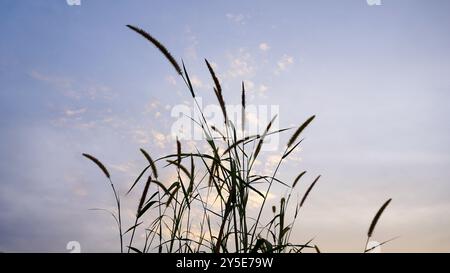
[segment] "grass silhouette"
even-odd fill
[[[162,43],[143,30],[134,26],[126,26],[140,35],[156,47],[165,57],[183,80],[199,111],[199,118],[195,122],[204,134],[209,153],[183,151],[181,141],[176,140],[177,152],[153,160],[147,151],[140,149],[148,164],[137,177],[127,194],[136,189],[139,182],[145,183],[140,196],[133,225],[123,232],[120,196],[112,182],[110,174],[104,164],[92,155],[82,154],[100,168],[110,183],[116,202],[116,212],[110,212],[118,225],[121,252],[174,252],[189,253],[202,252],[225,253],[297,253],[310,249],[319,253],[319,247],[310,241],[300,244],[291,242],[291,232],[301,209],[319,179],[320,175],[310,184],[300,201],[295,202],[290,198],[306,171],[301,172],[291,183],[286,183],[277,178],[278,169],[288,157],[302,142],[301,136],[310,123],[315,119],[314,115],[309,118],[296,129],[287,143],[274,171],[270,176],[252,173],[253,169],[266,137],[292,129],[271,130],[275,117],[270,121],[261,135],[245,135],[245,118],[246,96],[245,85],[242,81],[242,125],[243,137],[239,138],[234,124],[228,119],[227,112],[220,82],[213,68],[205,58],[205,62],[214,84],[214,91],[223,115],[224,130],[220,130],[208,123],[198,102],[184,62],[180,65]],[[289,190],[287,196],[281,198],[279,206],[272,206],[273,217],[265,221],[261,217],[273,184],[279,184]],[[175,182],[159,181],[157,163],[174,169],[177,178]],[[249,215],[249,194],[255,194],[263,199],[255,216]],[[381,215],[391,200],[390,198],[380,209],[371,223],[364,252],[368,252],[367,244]],[[143,242],[136,242],[136,231],[144,227],[145,238]],[[290,207],[296,212],[289,218],[286,211]],[[124,238],[129,235],[129,240],[125,246]],[[195,231],[192,222],[200,226]],[[215,138],[213,133],[221,135]]]

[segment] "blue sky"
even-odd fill
[[[84,152],[94,154],[109,166],[122,192],[126,190],[138,170],[145,165],[138,148],[144,147],[156,157],[173,150],[173,141],[170,137],[170,108],[189,101],[189,95],[166,60],[149,44],[125,27],[128,23],[144,28],[165,44],[177,59],[184,59],[201,97],[208,103],[215,103],[210,80],[203,58],[213,61],[222,82],[227,103],[238,104],[240,99],[240,81],[246,81],[252,105],[280,105],[279,126],[297,125],[314,113],[318,116],[308,131],[298,160],[290,162],[282,170],[282,176],[289,180],[301,170],[308,169],[310,181],[319,173],[323,176],[295,230],[296,240],[305,241],[315,236],[322,251],[359,251],[363,246],[368,225],[377,208],[390,196],[394,199],[380,222],[374,239],[381,241],[396,236],[400,238],[383,247],[383,251],[450,251],[450,245],[450,144],[450,77],[449,1],[383,1],[381,6],[368,6],[365,0],[341,1],[127,1],[81,0],[81,6],[68,6],[65,0],[41,1],[22,1],[4,0],[0,12],[0,179],[0,251],[65,251],[67,241],[79,240],[84,251],[115,251],[117,245],[114,227],[107,216],[87,210],[96,207],[111,207],[114,203],[99,172],[80,156]],[[272,154],[267,153],[264,167],[269,168]],[[283,136],[280,142],[284,143],[289,136]]]

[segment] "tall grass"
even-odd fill
[[[247,135],[245,129],[246,92],[244,81],[242,85],[242,135],[239,139],[234,123],[228,119],[225,102],[220,81],[210,63],[205,59],[206,66],[214,84],[213,89],[222,112],[224,126],[222,130],[208,123],[197,100],[194,89],[184,62],[180,65],[162,43],[143,30],[134,26],[126,26],[140,35],[157,48],[169,62],[184,82],[200,113],[198,118],[195,122],[203,132],[209,152],[184,151],[181,141],[176,141],[176,152],[153,160],[147,151],[140,149],[147,164],[137,176],[126,194],[136,190],[143,184],[133,224],[123,233],[119,194],[111,180],[108,170],[97,158],[87,154],[82,154],[95,163],[103,172],[109,181],[116,200],[117,212],[111,212],[117,222],[120,241],[120,250],[130,252],[181,252],[248,253],[263,252],[267,253],[302,252],[307,248],[320,253],[318,246],[309,241],[305,243],[291,243],[291,232],[301,209],[319,179],[320,175],[307,187],[301,201],[294,201],[291,197],[306,171],[302,171],[292,182],[286,183],[277,178],[279,168],[302,142],[301,136],[310,123],[315,119],[314,115],[298,126],[290,138],[271,176],[259,174],[253,170],[264,143],[265,138],[291,129],[271,130],[276,116],[269,122],[261,135]],[[287,189],[288,194],[280,199],[278,206],[272,206],[272,217],[262,217],[270,193],[274,184],[278,184]],[[175,181],[160,181],[157,165],[173,169],[176,175]],[[250,214],[249,199],[251,195],[259,196],[261,201],[256,213]],[[389,200],[376,215],[369,231],[369,239],[378,220]],[[144,239],[136,236],[136,231],[145,234]],[[128,236],[127,245],[123,246],[125,236]],[[295,213],[287,214],[288,209],[292,209]]]

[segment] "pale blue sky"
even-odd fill
[[[65,0],[1,0],[0,17],[0,251],[64,251],[67,241],[79,240],[84,251],[113,251],[117,249],[115,231],[108,216],[89,211],[88,208],[113,206],[109,190],[96,169],[80,156],[84,151],[96,155],[109,166],[122,192],[128,187],[133,176],[144,164],[138,149],[145,146],[156,158],[173,149],[173,141],[169,138],[172,106],[189,100],[189,95],[166,60],[152,47],[124,26],[130,23],[144,28],[165,44],[177,59],[183,58],[198,87],[198,94],[209,103],[215,103],[207,70],[203,62],[204,56],[215,63],[224,88],[227,103],[240,103],[240,80],[248,82],[250,103],[280,105],[280,126],[297,125],[314,113],[317,118],[307,132],[300,161],[289,162],[281,172],[288,181],[304,168],[309,171],[309,180],[320,173],[323,177],[311,196],[303,217],[295,229],[296,240],[305,241],[313,237],[323,251],[359,251],[363,246],[368,225],[377,208],[390,196],[394,199],[380,222],[374,239],[381,241],[399,235],[399,239],[384,247],[383,251],[450,251],[450,107],[450,21],[448,1],[384,0],[381,6],[370,6],[363,0],[319,1],[139,1],[81,0],[81,6],[68,6]]]

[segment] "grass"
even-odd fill
[[[319,179],[320,175],[309,185],[300,201],[294,201],[290,198],[306,171],[302,171],[290,184],[277,179],[278,170],[290,155],[302,142],[301,136],[316,116],[311,116],[296,129],[288,141],[272,175],[268,176],[254,172],[255,163],[264,144],[265,137],[292,129],[288,128],[271,130],[275,117],[270,121],[261,135],[246,135],[245,124],[246,90],[242,81],[242,129],[243,135],[240,139],[234,124],[228,119],[226,106],[220,82],[213,68],[206,59],[205,62],[214,84],[214,91],[223,115],[224,129],[220,129],[208,123],[197,101],[194,89],[183,61],[181,66],[162,43],[143,30],[134,26],[126,25],[133,31],[140,35],[157,48],[169,62],[184,82],[200,113],[195,122],[203,131],[209,151],[205,153],[198,151],[184,151],[180,140],[176,141],[176,152],[153,160],[149,153],[143,149],[140,150],[147,163],[129,189],[127,194],[137,190],[140,184],[144,184],[141,192],[132,226],[123,232],[120,196],[111,179],[110,173],[102,162],[90,154],[82,154],[97,165],[105,175],[113,191],[116,203],[116,211],[111,213],[117,223],[121,252],[176,252],[189,253],[202,252],[225,253],[298,253],[308,249],[320,253],[319,247],[310,241],[303,243],[291,243],[291,234],[302,207]],[[278,206],[272,206],[273,215],[266,220],[262,216],[270,193],[274,184],[278,184],[287,189],[288,195],[281,198]],[[166,168],[173,168],[176,174],[176,181],[160,181],[157,165],[162,165]],[[367,244],[381,215],[391,200],[390,198],[380,209],[371,223],[364,252],[368,252]],[[259,196],[262,201],[258,206],[256,217],[249,212],[249,195]],[[136,237],[137,232],[144,233],[145,237]],[[287,213],[288,209],[293,209],[293,215]]]

